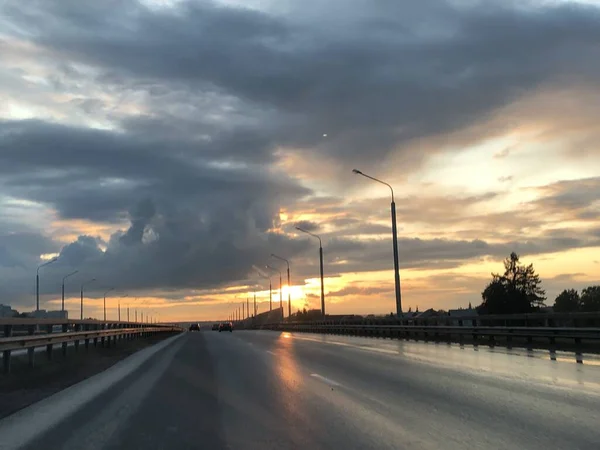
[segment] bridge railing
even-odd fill
[[[491,345],[503,343],[509,346],[523,342],[526,347],[533,347],[536,343],[545,346],[555,347],[559,344],[565,347],[579,347],[584,343],[591,343],[597,347],[600,342],[600,327],[533,327],[511,326],[458,326],[422,325],[370,324],[328,323],[324,321],[318,322],[290,322],[264,326],[263,329],[345,335],[420,340],[468,342],[477,344],[484,343]]]
[[[117,345],[118,340],[132,339],[142,337],[154,336],[158,334],[175,333],[183,331],[182,327],[171,324],[156,324],[110,321],[55,319],[9,318],[0,318],[0,327],[4,333],[0,340],[0,350],[3,362],[3,371],[8,374],[11,369],[11,358],[14,351],[26,350],[28,355],[28,362],[30,367],[35,366],[35,348],[45,347],[47,358],[51,360],[54,345],[61,344],[63,356],[67,355],[67,347],[72,344],[77,352],[81,342],[87,350],[91,342],[95,346],[109,347]]]

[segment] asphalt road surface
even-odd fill
[[[349,337],[270,332],[236,331],[229,333],[207,332],[187,333],[164,347],[124,378],[28,443],[27,449],[254,449],[541,449],[600,449],[600,361],[590,360],[577,365],[572,356],[551,361],[545,352],[537,353],[421,343]]]

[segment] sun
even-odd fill
[[[288,291],[291,295],[291,299],[292,309],[301,307],[305,304],[306,295],[302,286],[298,286],[292,285],[289,290],[287,285],[284,285],[282,290],[283,296],[283,300],[287,302],[288,296]]]

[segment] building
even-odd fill
[[[27,317],[45,319],[45,318],[56,319],[68,319],[68,311],[54,310],[46,311],[48,310],[41,310],[37,311],[34,311],[26,313]]]
[[[13,309],[8,305],[6,305],[0,304],[0,317],[15,317],[18,313],[19,312]]]
[[[452,309],[448,311],[448,315],[452,318],[451,324],[458,326],[473,326],[474,322],[473,318],[478,316],[477,310],[473,308],[469,308],[465,309],[460,307],[459,309]]]

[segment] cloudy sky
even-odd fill
[[[394,185],[398,213],[399,249],[404,308],[449,308],[480,303],[480,291],[512,250],[539,271],[551,301],[562,288],[581,288],[600,280],[600,2],[477,0],[297,0],[157,1],[6,0],[0,3],[0,302],[24,311],[35,308],[35,267],[58,254],[58,261],[41,269],[41,308],[59,309],[61,278],[75,269],[80,272],[67,280],[67,304],[71,317],[78,317],[80,283],[96,278],[87,288],[86,316],[100,316],[103,292],[109,289],[109,316],[116,317],[116,296],[129,295],[123,301],[165,319],[222,318],[254,288],[265,311],[269,285],[255,273],[276,253],[291,260],[293,308],[318,306],[318,242],[293,230],[298,223],[323,237],[329,313],[385,313],[395,309],[388,188],[351,173],[354,167]]]

